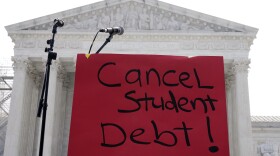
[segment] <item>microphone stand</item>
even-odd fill
[[[43,86],[40,99],[37,113],[37,117],[41,117],[42,110],[43,112],[42,122],[41,129],[41,133],[39,151],[39,156],[42,156],[43,154],[44,138],[45,128],[46,118],[48,103],[47,104],[48,96],[49,79],[50,73],[50,67],[52,63],[52,60],[56,60],[57,56],[57,52],[53,52],[54,40],[55,35],[57,31],[57,27],[59,27],[55,24],[53,27],[52,34],[53,32],[52,39],[48,40],[47,39],[47,44],[51,45],[50,46],[50,48],[45,48],[45,52],[48,52],[48,56],[44,78]]]
[[[112,33],[110,33],[109,37],[108,37],[101,47],[100,47],[96,53],[97,54],[105,47],[107,43],[109,43],[113,37],[114,34]]]

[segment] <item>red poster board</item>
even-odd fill
[[[193,156],[203,156],[207,155],[220,156],[229,156],[226,105],[224,75],[224,66],[222,57],[211,56],[191,57],[151,55],[98,54],[93,54],[88,58],[83,54],[78,54],[77,59],[74,94],[68,153],[69,156],[184,156],[188,155]]]

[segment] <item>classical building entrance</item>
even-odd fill
[[[248,69],[250,62],[248,58],[249,51],[258,30],[254,28],[204,14],[158,1],[150,0],[143,1],[137,0],[107,0],[103,1],[31,20],[8,26],[6,28],[15,45],[14,50],[14,75],[13,90],[5,147],[5,156],[26,156],[37,155],[41,120],[36,118],[38,100],[43,80],[42,81],[46,60],[46,55],[43,51],[47,45],[46,40],[50,38],[54,18],[59,18],[65,21],[64,27],[58,29],[54,49],[58,54],[58,59],[52,63],[49,90],[49,102],[46,126],[44,156],[67,156],[69,131],[71,115],[76,57],[76,53],[87,53],[95,32],[100,28],[116,26],[123,26],[126,32],[120,36],[114,36],[113,40],[103,49],[102,53],[141,54],[153,54],[187,56],[223,56],[224,60],[227,101],[228,124],[230,143],[230,151],[232,156],[248,156],[253,155],[252,136],[248,90]],[[100,46],[106,38],[108,34],[99,34],[92,51]]]

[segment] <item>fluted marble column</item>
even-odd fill
[[[249,93],[248,84],[248,70],[250,62],[250,60],[246,59],[235,59],[233,63],[232,69],[234,73],[234,93],[233,91],[234,98],[233,113],[234,143],[236,147],[234,148],[235,156],[252,156],[253,154],[252,141],[252,131],[250,113]]]
[[[5,145],[4,156],[28,156],[32,155],[35,128],[36,120],[36,109],[37,105],[36,104],[38,100],[38,87],[37,83],[40,78],[40,76],[32,64],[32,62],[26,57],[20,56],[16,56],[18,57],[13,57],[14,65],[13,63],[14,69],[13,92],[12,93],[9,117],[7,129],[6,140]]]
[[[72,103],[73,99],[74,85],[74,74],[70,74],[69,76],[68,74],[68,83],[66,84],[64,88],[66,92],[66,98],[67,96],[66,103],[66,108],[65,112],[64,125],[63,138],[62,151],[62,155],[60,156],[67,156],[68,154],[68,145],[69,141],[70,127],[72,112]]]
[[[230,153],[230,156],[234,156],[235,154],[235,146],[234,142],[233,125],[234,121],[233,120],[233,109],[234,101],[233,88],[235,87],[233,83],[234,81],[234,75],[233,70],[230,69],[226,74],[225,72],[225,77],[226,91],[227,109],[228,133]]]
[[[63,119],[65,115],[65,101],[66,97],[63,91],[63,82],[65,78],[66,74],[66,72],[61,63],[58,62],[54,60],[51,66],[49,82],[48,103],[47,113],[46,124],[45,135],[44,148],[43,155],[46,156],[60,156],[61,154],[62,138],[64,126]]]

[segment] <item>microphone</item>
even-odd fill
[[[57,19],[55,19],[54,22],[54,27],[63,27],[64,25],[64,24],[63,20]]]
[[[119,34],[117,35],[121,35],[125,32],[124,31],[123,27],[119,26],[119,27],[105,28],[99,30],[99,32],[103,32],[113,34],[111,35]]]

